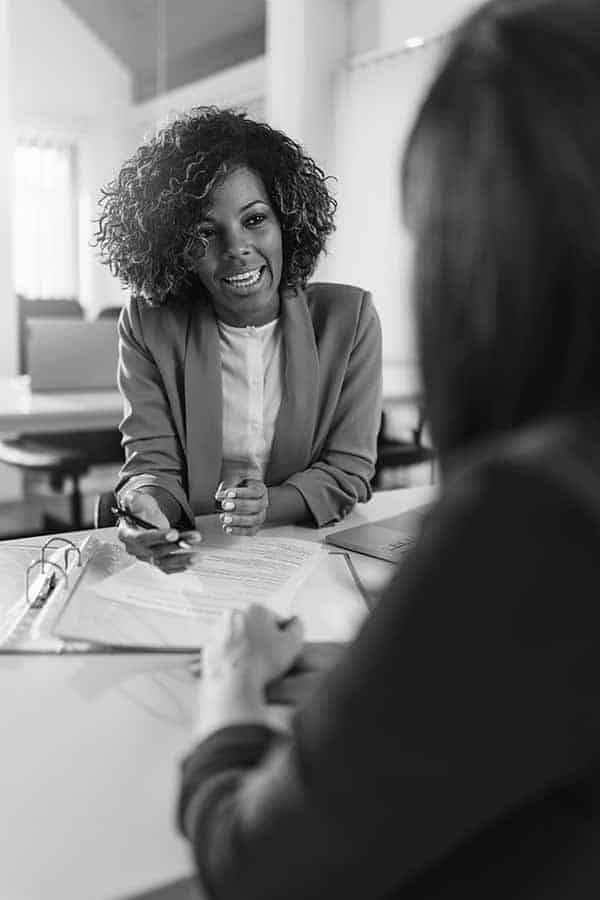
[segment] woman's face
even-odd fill
[[[276,318],[279,312],[279,287],[282,273],[283,257],[281,228],[260,176],[246,168],[240,168],[233,171],[211,194],[210,202],[195,230],[206,246],[199,241],[196,250],[189,255],[191,268],[198,276],[209,293],[218,318],[232,326],[262,325]]]

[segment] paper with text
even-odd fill
[[[254,602],[262,603],[280,615],[289,616],[292,600],[301,583],[312,573],[323,551],[321,547],[313,542],[291,539],[241,537],[224,546],[203,545],[200,559],[191,569],[183,573],[167,575],[155,567],[138,561],[111,575],[97,584],[96,591],[104,597],[119,602],[212,622],[226,609],[243,608]]]
[[[226,610],[234,608],[243,609],[253,602],[262,603],[284,618],[293,613],[295,596],[303,582],[315,574],[320,562],[328,555],[318,543],[291,538],[210,536],[203,544],[198,562],[188,572],[166,575],[149,564],[131,560],[122,547],[106,544],[86,571],[86,578],[65,607],[55,632],[63,637],[119,646],[143,647],[201,647],[205,642],[216,619]]]

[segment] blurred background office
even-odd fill
[[[3,303],[0,343],[0,537],[89,523],[96,493],[112,486],[117,466],[115,385],[86,381],[101,362],[71,358],[80,339],[55,329],[59,350],[51,350],[51,319],[78,319],[81,325],[105,321],[89,341],[107,340],[106,359],[111,359],[117,314],[126,296],[90,246],[100,190],[142,139],[176,114],[201,103],[234,106],[285,131],[305,146],[326,172],[336,176],[337,230],[314,279],[355,283],[371,290],[383,325],[387,440],[413,442],[419,426],[418,387],[409,298],[408,245],[400,217],[397,171],[399,152],[418,99],[434,69],[449,31],[473,3],[468,0],[422,0],[417,4],[389,0],[47,0],[0,0],[0,291]],[[377,488],[430,478],[430,463],[415,467],[391,466],[378,473]],[[50,375],[35,373],[35,332],[50,356]]]

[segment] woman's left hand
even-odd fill
[[[267,510],[269,502],[268,491],[264,483],[256,479],[246,479],[238,485],[220,489],[216,498],[221,501],[222,512],[219,517],[224,531],[229,534],[240,535],[255,535],[265,522]]]
[[[200,699],[195,734],[199,739],[220,728],[245,722],[269,722],[265,693],[266,686],[279,678],[290,669],[301,653],[303,644],[303,625],[297,617],[283,622],[264,606],[252,605],[244,612],[236,610],[224,614],[211,639],[203,650],[201,666]]]

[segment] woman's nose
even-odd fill
[[[223,247],[223,254],[230,258],[237,258],[248,254],[250,249],[244,235],[238,229],[232,229],[224,234]]]

